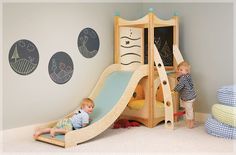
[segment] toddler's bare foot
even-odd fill
[[[50,130],[50,134],[53,139],[55,136],[55,130],[53,128]]]
[[[191,129],[194,128],[194,127],[195,126],[191,125],[187,128]]]
[[[191,129],[195,127],[194,122],[192,119],[189,124],[189,128]]]
[[[34,139],[37,139],[41,134],[41,132],[37,131],[36,131],[33,136]]]
[[[189,128],[190,128],[190,122],[191,124],[190,120],[186,120],[186,127]]]
[[[200,126],[200,123],[196,121],[193,122],[194,127],[196,127]]]

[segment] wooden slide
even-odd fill
[[[60,146],[65,148],[75,146],[81,143],[91,139],[98,135],[111,126],[114,121],[119,117],[127,105],[132,96],[133,93],[138,83],[143,77],[148,75],[148,65],[142,65],[134,71],[122,71],[120,64],[114,64],[107,67],[100,77],[94,89],[89,97],[93,99],[95,103],[95,108],[93,113],[90,117],[94,120],[87,127],[76,130],[71,131],[64,135],[58,135],[57,134],[55,138],[51,138],[49,134],[42,135],[37,138],[37,140],[49,143]],[[53,127],[58,120],[51,122],[47,123],[44,125],[40,126],[40,128],[49,127]],[[69,117],[69,116],[73,115],[73,112],[65,116],[65,117]]]

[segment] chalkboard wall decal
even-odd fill
[[[56,83],[59,84],[63,84],[67,82],[71,79],[73,72],[73,64],[72,60],[68,54],[64,52],[60,51],[60,52],[55,53],[51,58],[49,62],[48,69],[49,74],[51,79]]]
[[[87,58],[91,58],[95,56],[97,53],[99,49],[99,38],[97,34],[93,29],[89,28],[84,28],[86,29],[83,29],[80,33],[78,37],[77,44],[78,44],[78,48],[80,52],[83,56]]]
[[[9,58],[9,63],[12,69],[17,73],[21,75],[27,75],[31,73],[36,69],[39,62],[39,55],[37,47],[30,41],[28,40],[23,39],[15,42],[12,46],[9,53],[8,60]]]
[[[155,45],[157,48],[159,52],[165,66],[173,66],[173,27],[171,26],[167,27],[160,27],[154,28],[154,41]],[[144,50],[145,48],[144,56],[144,60],[145,64],[147,64],[148,58],[148,29],[145,29],[144,32]]]

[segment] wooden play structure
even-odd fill
[[[161,121],[165,120],[165,127],[173,129],[174,127],[174,116],[178,111],[179,102],[177,94],[171,92],[176,83],[175,70],[177,64],[184,60],[183,59],[178,48],[179,40],[179,28],[178,17],[174,16],[171,20],[162,20],[157,17],[151,12],[142,18],[134,21],[130,21],[120,18],[119,16],[115,16],[114,27],[115,36],[114,51],[114,64],[107,67],[101,75],[97,83],[89,97],[94,100],[96,106],[92,115],[92,121],[89,126],[76,130],[71,131],[63,135],[56,135],[54,139],[48,134],[41,135],[36,140],[45,142],[67,148],[68,147],[75,146],[97,136],[108,128],[119,118],[125,118],[139,121],[148,127],[154,127]],[[42,128],[53,127],[59,119],[54,121],[46,123],[37,128]],[[72,112],[63,117],[66,118],[72,116],[74,112]]]
[[[115,17],[115,22],[114,26],[115,34],[115,40],[114,44],[115,50],[115,64],[122,64],[122,70],[136,70],[138,66],[147,65],[148,67],[148,76],[142,79],[137,86],[132,98],[127,107],[120,117],[141,122],[148,127],[154,127],[160,122],[164,120],[167,128],[174,128],[174,121],[177,121],[177,117],[174,118],[175,114],[179,114],[179,101],[178,94],[171,92],[175,86],[177,81],[176,80],[175,72],[177,64],[184,60],[183,59],[178,49],[179,41],[179,24],[178,17],[175,16],[169,20],[161,20],[152,13],[149,14],[140,19],[134,21],[130,21],[123,19],[118,16]]]

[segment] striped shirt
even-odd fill
[[[186,101],[188,101],[196,98],[196,91],[195,93],[193,82],[190,74],[184,74],[186,75],[181,75],[178,79],[178,83],[174,89],[174,91],[179,92],[180,94],[180,96],[181,100]]]

